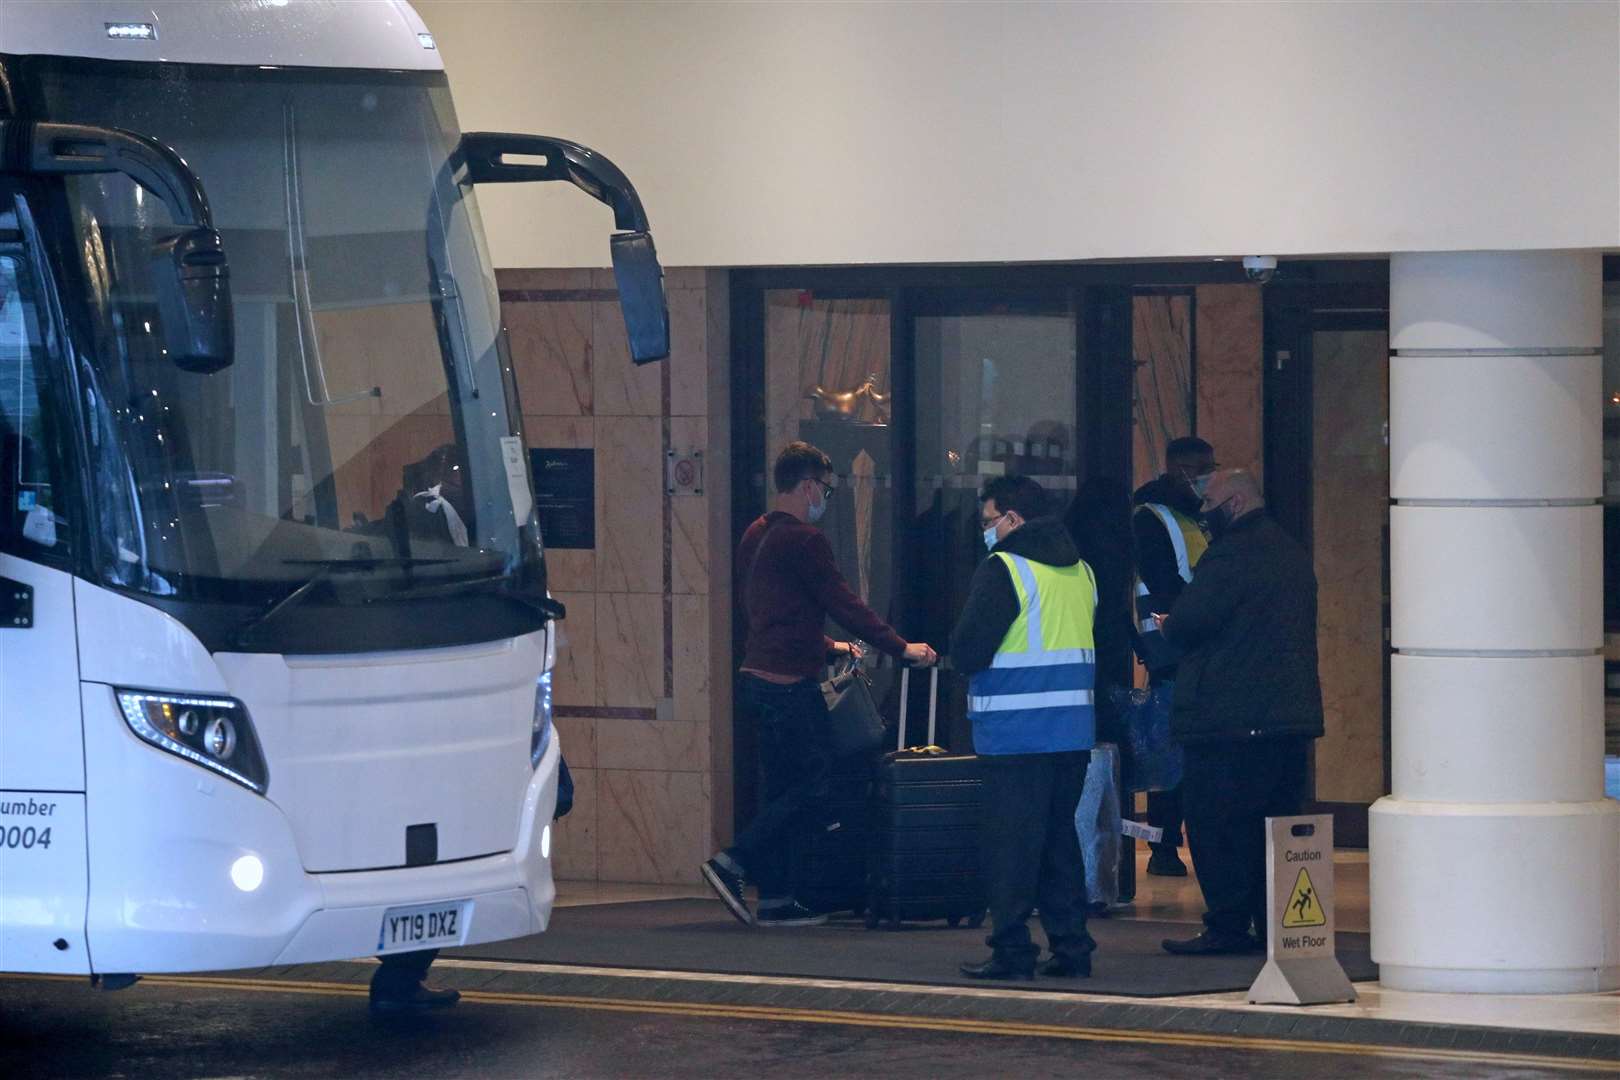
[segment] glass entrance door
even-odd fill
[[[909,614],[924,639],[945,651],[975,568],[985,556],[977,494],[987,480],[999,475],[1020,474],[1036,479],[1051,496],[1053,513],[1061,513],[1075,492],[1080,456],[1077,362],[1077,316],[1072,291],[1017,294],[937,292],[918,297],[911,312],[910,339],[914,373],[916,472]],[[939,742],[963,751],[972,746],[965,720],[965,679],[943,679]]]

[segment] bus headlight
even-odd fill
[[[531,743],[531,767],[537,767],[549,744],[552,732],[552,672],[548,670],[538,678],[532,722]]]
[[[262,795],[267,790],[268,772],[254,729],[243,704],[232,699],[191,697],[121,689],[115,690],[126,722],[137,736],[157,747],[224,776]]]

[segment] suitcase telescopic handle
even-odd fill
[[[911,666],[902,666],[897,740],[897,752],[905,749]],[[930,679],[928,718],[928,739],[926,745],[934,745],[936,736],[938,687],[940,667],[936,665],[929,667]]]

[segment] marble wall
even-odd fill
[[[729,511],[729,433],[724,416],[710,420],[710,400],[723,406],[730,344],[726,275],[672,267],[666,275],[673,351],[668,362],[638,367],[630,362],[611,272],[604,270],[503,270],[497,274],[530,447],[594,449],[596,548],[547,550],[550,589],[566,606],[554,686],[556,725],[576,783],[575,809],[560,825],[555,850],[561,878],[642,883],[696,883],[698,866],[716,844],[716,821],[729,821],[729,734],[712,731],[715,708],[729,709],[729,679],[713,672],[730,670],[729,639],[712,640],[711,603],[729,605],[726,515]],[[703,494],[671,494],[666,488],[667,454],[704,452]],[[717,743],[725,765],[716,774]]]
[[[1388,520],[1389,471],[1385,421],[1388,416],[1388,337],[1384,331],[1317,332],[1313,342],[1313,551],[1319,586],[1319,666],[1325,710],[1325,735],[1316,743],[1316,797],[1323,801],[1368,803],[1384,795],[1384,655],[1385,538]]]

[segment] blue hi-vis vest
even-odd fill
[[[970,677],[968,710],[976,753],[983,755],[1043,753],[1092,749],[1095,742],[1095,656],[1093,627],[1097,596],[1094,574],[1084,560],[1067,567],[1049,566],[1001,551],[991,555],[1007,566],[1021,609],[1000,645],[990,667]]]

